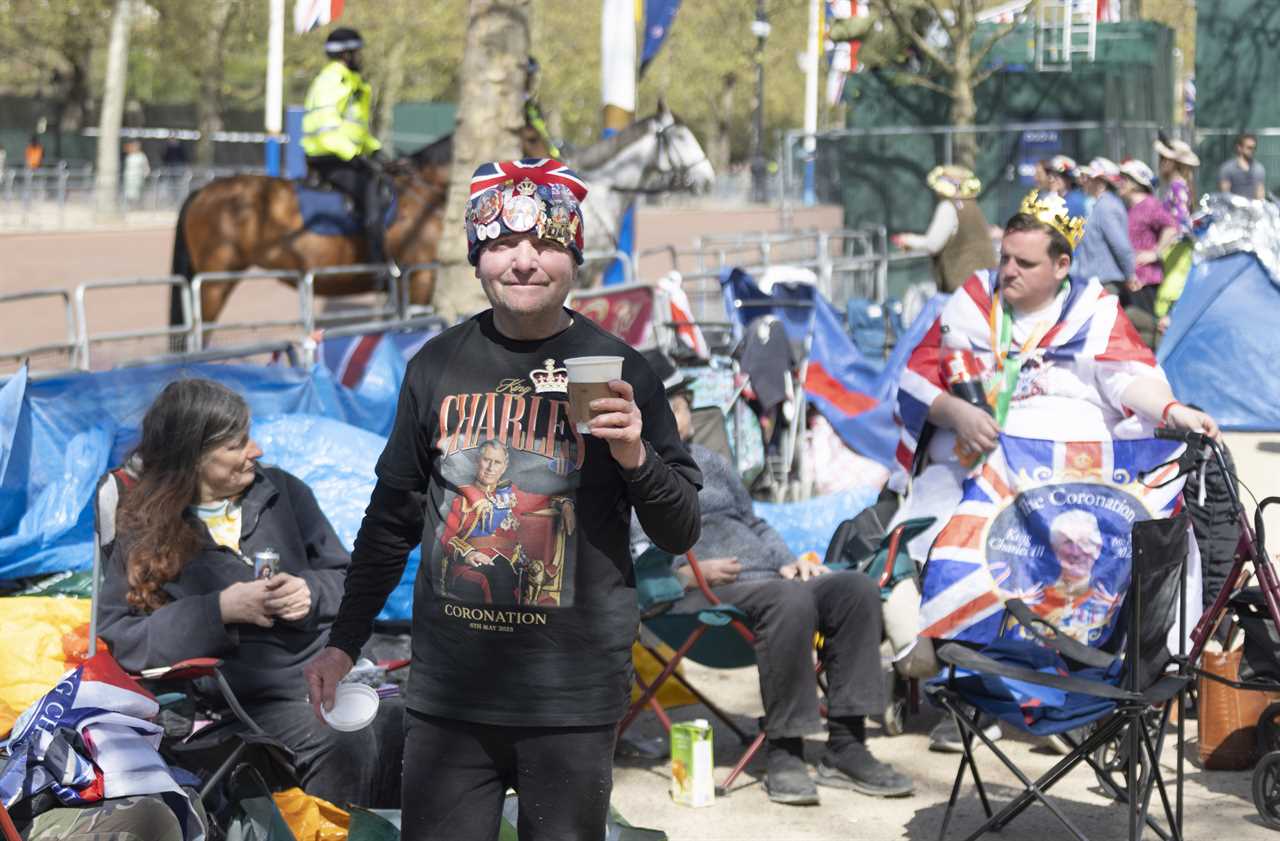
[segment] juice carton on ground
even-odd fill
[[[673,724],[670,731],[671,747],[671,796],[675,802],[685,805],[699,807],[712,805],[715,793],[712,731],[707,719],[698,719],[693,721]]]

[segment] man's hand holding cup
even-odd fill
[[[633,387],[621,377],[622,357],[612,356],[566,358],[564,365],[567,369],[570,419],[581,433],[590,434],[607,442],[614,460],[623,468],[636,469],[644,462],[645,451],[641,437],[642,416],[635,402]]]

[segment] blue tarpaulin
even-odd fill
[[[264,450],[264,462],[279,465],[307,482],[347,549],[351,548],[374,484],[374,465],[384,446],[404,371],[403,353],[393,340],[371,350],[360,382],[349,388],[340,384],[324,365],[309,371],[281,366],[211,364],[151,366],[30,381],[24,370],[0,387],[0,581],[91,567],[93,532],[92,495],[103,472],[122,463],[136,441],[143,413],[166,383],[180,377],[208,377],[234,388],[246,398],[254,419],[253,434]],[[799,503],[759,506],[760,514],[776,526],[796,553],[813,550],[822,554],[835,526],[873,502],[878,488],[862,488]],[[411,616],[412,586],[421,553],[417,549],[379,619],[404,620]]]
[[[1280,290],[1256,257],[1249,253],[1239,253],[1195,264],[1183,294],[1172,311],[1170,325],[1157,354],[1178,399],[1195,404],[1213,416],[1223,428],[1245,431],[1280,431],[1280,378],[1274,374],[1280,367]]]

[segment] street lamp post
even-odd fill
[[[756,39],[756,49],[753,57],[756,73],[756,89],[753,120],[751,169],[752,183],[752,197],[755,202],[765,202],[766,161],[764,155],[764,57],[765,45],[771,29],[767,19],[764,0],[757,0],[755,19],[752,23],[751,30]]]

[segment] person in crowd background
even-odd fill
[[[1170,310],[1181,295],[1192,266],[1194,243],[1192,236],[1191,216],[1195,201],[1194,172],[1201,161],[1186,141],[1160,137],[1153,144],[1159,157],[1160,199],[1178,225],[1180,235],[1162,261],[1164,275],[1158,290],[1153,312],[1157,320],[1156,337],[1157,342],[1168,327]]]
[[[1127,207],[1115,192],[1122,177],[1119,166],[1109,159],[1098,157],[1081,170],[1086,189],[1094,197],[1094,206],[1087,219],[1083,237],[1074,252],[1071,267],[1071,277],[1081,280],[1095,280],[1114,289],[1122,288],[1135,278],[1134,250],[1129,237]]]
[[[960,166],[944,165],[933,168],[926,177],[926,183],[938,198],[930,224],[925,234],[903,233],[894,235],[892,241],[900,248],[911,251],[923,251],[933,256],[935,279],[941,292],[949,294],[959,287],[970,274],[981,268],[988,268],[996,263],[986,218],[976,200],[982,185],[971,170]]]
[[[1127,314],[1146,344],[1153,348],[1157,338],[1155,306],[1158,289],[1164,277],[1162,259],[1179,236],[1177,221],[1154,195],[1155,175],[1144,162],[1127,158],[1120,166],[1122,177],[1118,191],[1129,210],[1129,236],[1135,252],[1136,276],[1122,287],[1114,290],[1119,296]]]
[[[1079,181],[1080,177],[1079,169],[1075,160],[1065,155],[1056,155],[1047,162],[1047,179],[1050,191],[1063,198],[1070,213],[1076,217],[1087,218],[1089,209],[1087,195],[1081,188]]]
[[[1222,164],[1218,176],[1218,192],[1229,193],[1249,199],[1262,200],[1266,198],[1265,169],[1262,164],[1254,160],[1258,143],[1257,138],[1254,134],[1246,132],[1239,135],[1236,140],[1234,157]]]

